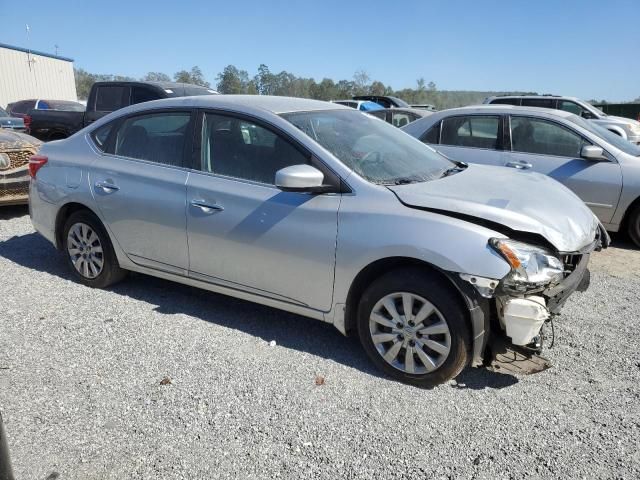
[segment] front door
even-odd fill
[[[124,120],[109,137],[106,153],[92,164],[89,180],[100,211],[117,242],[131,260],[138,264],[174,273],[186,275],[188,267],[188,252],[186,230],[186,185],[188,173],[183,164],[185,154],[191,147],[191,113],[173,111],[133,116]],[[109,124],[101,128],[111,128]],[[101,133],[99,128],[96,135]]]
[[[187,223],[191,277],[322,311],[331,310],[338,213],[340,196],[336,194],[317,195],[280,191],[274,184],[276,171],[287,166],[310,163],[310,155],[270,128],[248,120],[232,116],[206,113],[203,118],[199,172],[191,172],[187,185]]]
[[[504,154],[502,150],[502,123],[500,115],[464,115],[444,118],[441,122],[438,141],[439,145],[431,145],[450,159],[459,161],[489,165],[502,165],[504,161]]]
[[[560,124],[539,118],[513,115],[511,119],[511,143],[512,147],[505,165],[535,171],[550,176],[566,186],[579,196],[592,210],[602,223],[610,223],[621,193],[622,179],[620,166],[614,159],[599,161],[588,160],[581,158],[582,146],[592,144],[576,132]]]

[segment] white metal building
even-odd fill
[[[0,107],[4,107],[9,103],[20,100],[44,98],[54,100],[77,100],[73,66],[73,59],[12,46],[0,43]]]

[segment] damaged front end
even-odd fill
[[[476,293],[485,300],[485,314],[489,314],[489,321],[484,323],[481,348],[476,344],[479,337],[474,324],[474,347],[473,366],[488,365],[495,370],[523,373],[533,373],[549,368],[549,362],[540,355],[545,345],[552,346],[554,333],[553,321],[570,295],[576,291],[584,291],[589,287],[590,275],[587,267],[591,252],[608,246],[610,239],[601,226],[593,242],[576,252],[558,252],[548,248],[506,238],[491,238],[488,245],[510,265],[510,271],[503,279],[493,279],[463,274],[459,275],[460,279],[475,289]]]

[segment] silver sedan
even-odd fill
[[[570,188],[590,207],[609,231],[626,230],[636,245],[640,246],[640,146],[635,145],[597,124],[565,111],[504,105],[489,105],[452,109],[439,112],[403,127],[404,131],[430,145],[450,158],[466,162],[509,167],[524,173],[537,172],[548,175]]]
[[[129,107],[109,115],[64,141],[47,143],[31,161],[30,211],[34,227],[61,251],[77,279],[89,287],[106,287],[134,271],[234,296],[331,323],[344,334],[356,332],[372,361],[391,377],[420,386],[432,386],[454,377],[467,365],[482,366],[489,341],[498,340],[529,355],[539,346],[539,331],[553,318],[572,291],[586,288],[589,254],[607,242],[597,219],[572,192],[542,175],[521,176],[510,170],[452,162],[390,124],[349,108],[312,100],[259,96],[217,96],[161,100]]]

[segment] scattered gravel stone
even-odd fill
[[[315,479],[358,478],[640,478],[640,391],[638,353],[640,342],[640,251],[620,244],[594,262],[590,291],[572,296],[556,323],[556,344],[546,352],[554,367],[539,374],[519,377],[467,368],[456,380],[428,391],[390,381],[373,368],[355,339],[344,338],[331,325],[150,277],[135,274],[108,290],[93,290],[74,282],[61,255],[32,228],[25,209],[0,209],[0,367],[0,394],[0,401],[16,479],[146,478],[311,478]],[[168,371],[172,372],[171,388],[158,386]],[[308,380],[321,376],[332,380],[319,387]],[[262,348],[272,342],[281,348]]]

